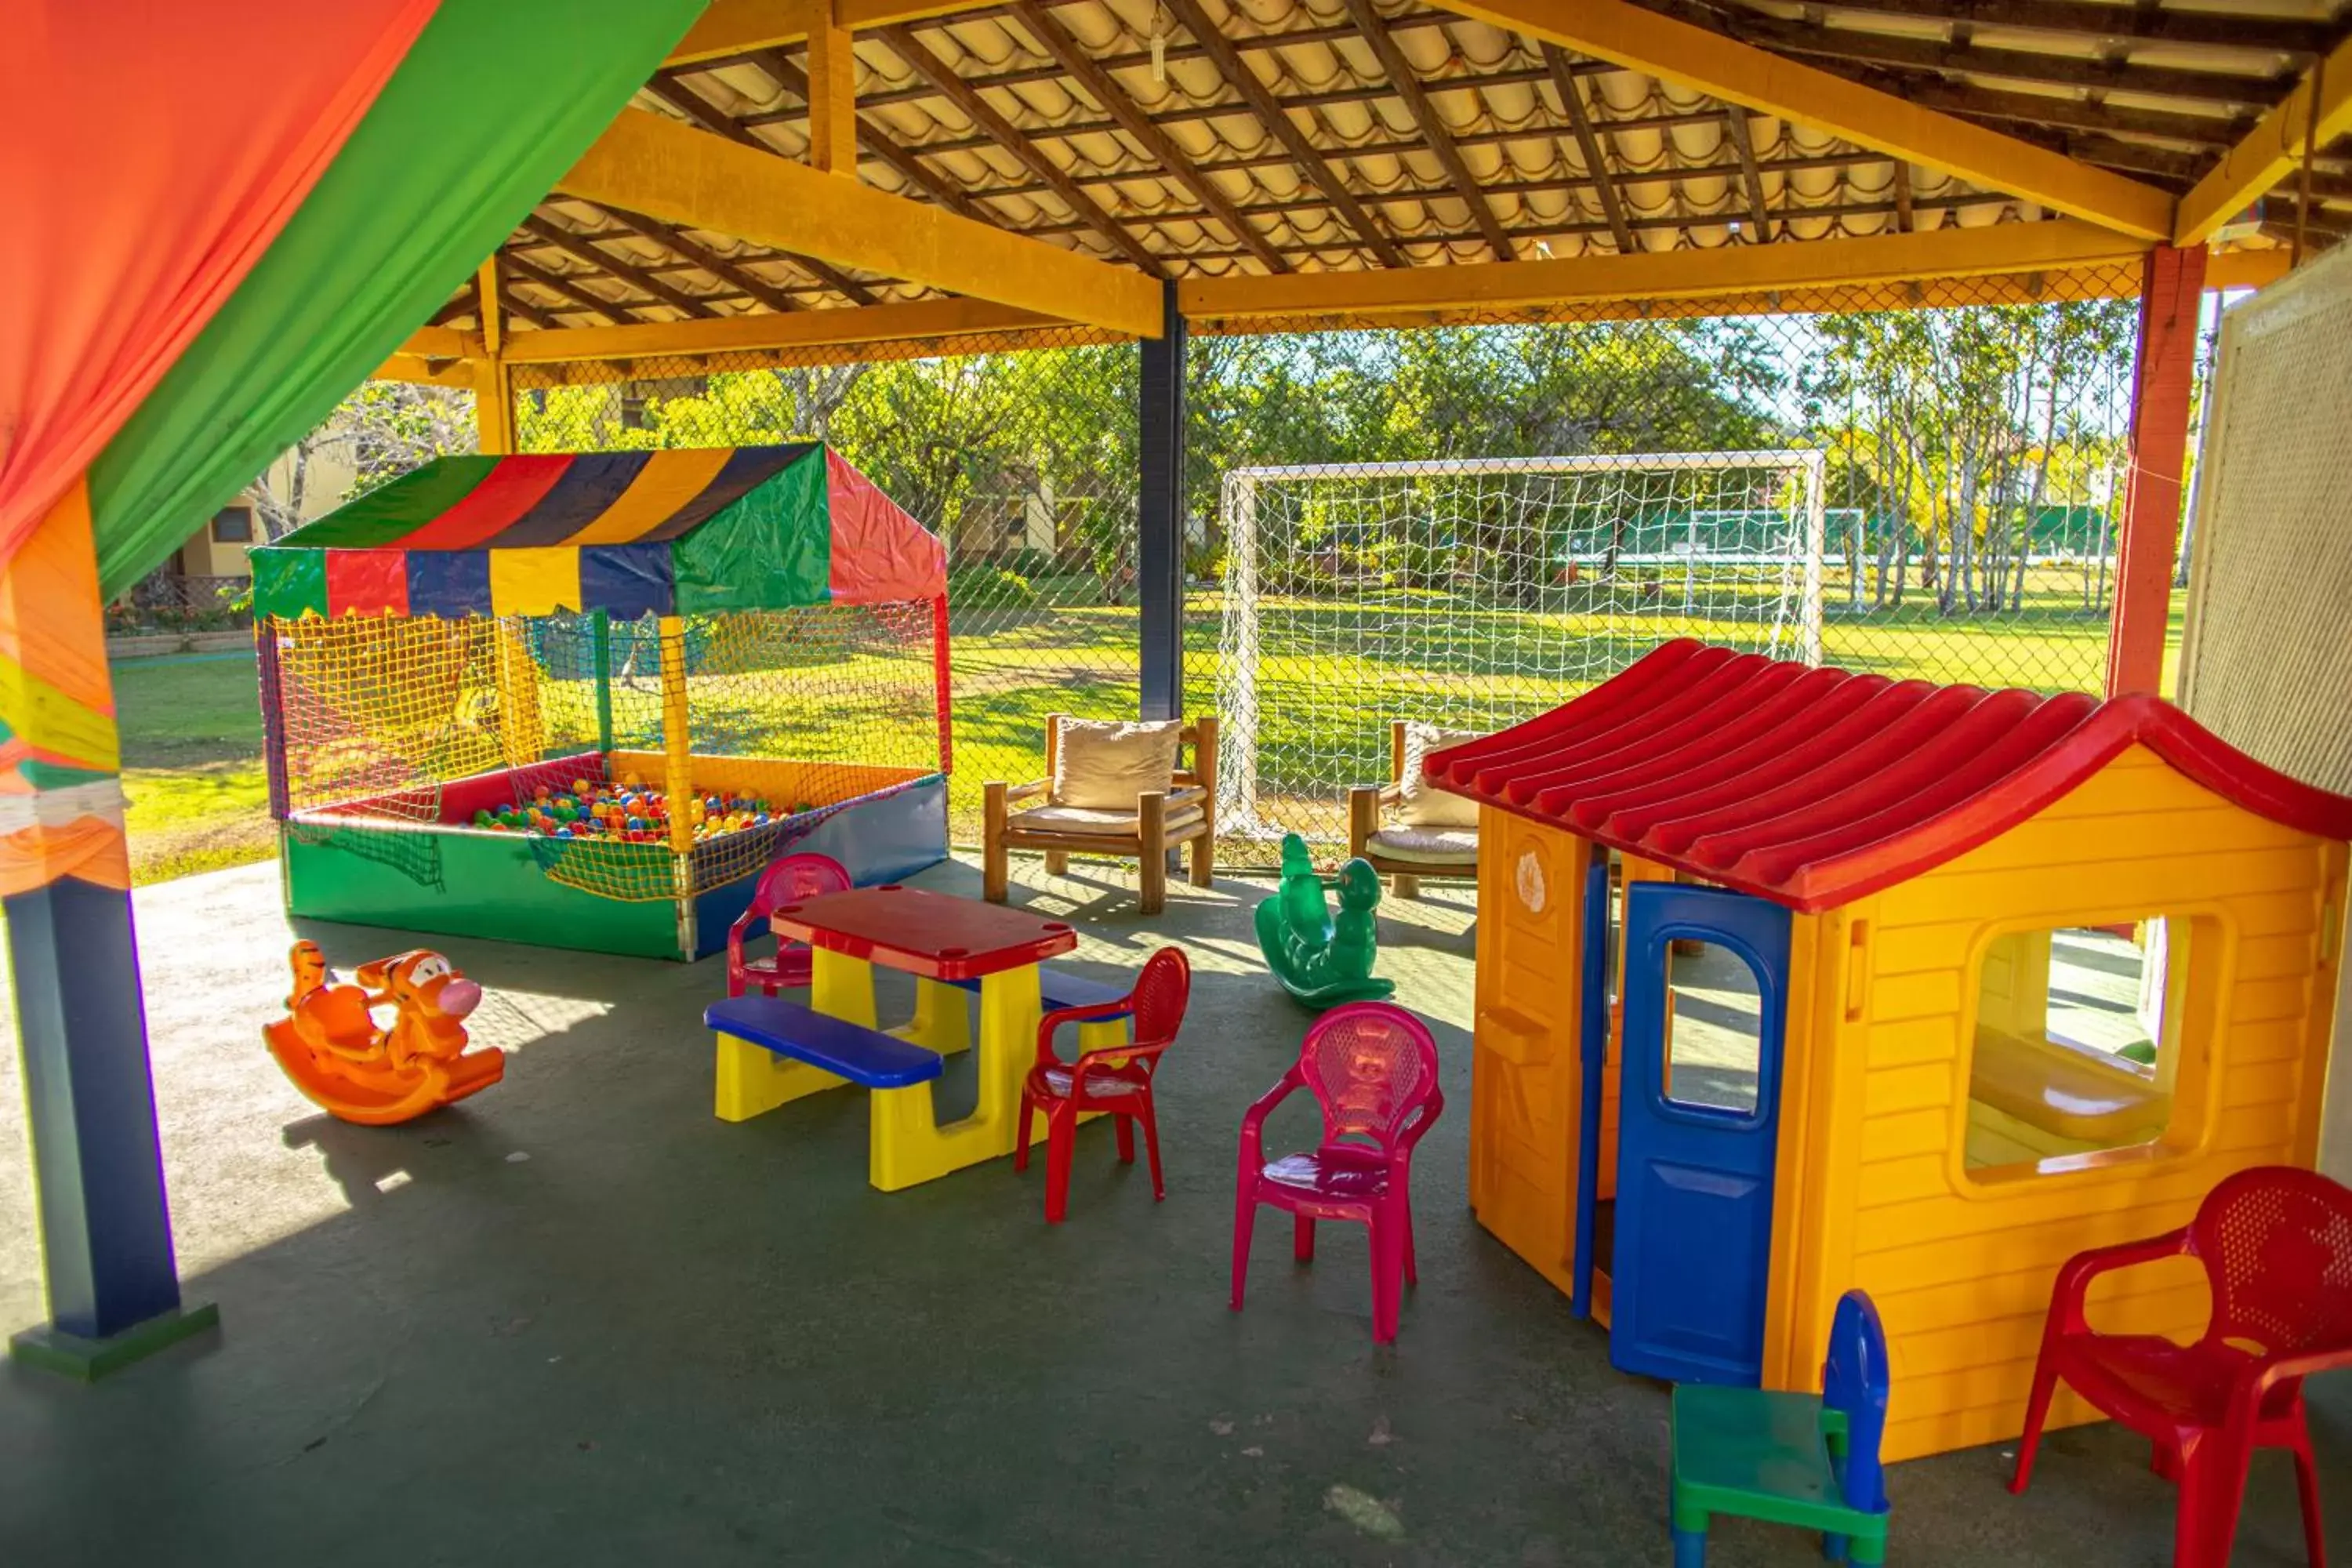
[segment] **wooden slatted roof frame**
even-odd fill
[[[1048,330],[1059,319],[1087,333],[1151,335],[1137,285],[1169,278],[1213,330],[1263,330],[1366,318],[1348,279],[1365,272],[1412,272],[1369,320],[1515,320],[1622,292],[1610,260],[1696,252],[1700,294],[1734,301],[1853,288],[1838,256],[1877,238],[1919,240],[1915,278],[1982,279],[1987,229],[2048,228],[2060,212],[2110,233],[2126,259],[2161,239],[2202,243],[2260,198],[2259,236],[2315,250],[2352,229],[2352,34],[2343,19],[2073,0],[1298,0],[1275,23],[1248,21],[1225,0],[1007,0],[950,7],[920,0],[717,0],[626,114],[659,168],[590,157],[500,250],[506,354],[582,361],[534,339],[624,332],[677,352],[806,352],[823,337],[871,346],[882,321],[789,321],[883,310],[926,343]],[[861,161],[854,192],[804,183],[825,93],[805,63],[811,29],[846,29],[860,51],[852,126]],[[436,379],[448,359],[482,353],[479,308],[469,286],[386,369]],[[2255,279],[2278,270],[2277,257],[2248,254],[2220,272]],[[961,295],[990,310],[897,316]],[[1781,249],[1760,292],[1744,250]],[[1005,287],[955,253],[981,243]],[[2002,239],[2023,275],[2035,247],[2021,234]],[[1549,145],[1556,161],[1530,170],[1527,149]]]

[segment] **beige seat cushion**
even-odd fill
[[[1475,829],[1434,829],[1413,827],[1389,827],[1372,834],[1367,841],[1367,849],[1378,858],[1453,868],[1474,868],[1477,859],[1478,836]]]
[[[1123,811],[1132,817],[1139,794],[1171,789],[1182,725],[1180,721],[1107,721],[1065,719],[1060,724],[1055,768],[1048,796],[1051,805],[1096,810]]]
[[[1444,730],[1421,721],[1408,721],[1405,725],[1405,752],[1401,797],[1395,813],[1399,822],[1409,826],[1436,829],[1476,828],[1479,806],[1465,796],[1430,785],[1423,777],[1423,765],[1428,753],[1484,737],[1481,731]]]
[[[1139,832],[1139,817],[1132,804],[1125,811],[1051,805],[1013,814],[1007,819],[1008,829],[1019,833],[1056,833],[1092,836],[1130,836]],[[1164,829],[1171,833],[1202,820],[1204,814],[1199,803],[1191,803],[1170,808],[1165,814]]]

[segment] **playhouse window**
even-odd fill
[[[1757,1110],[1762,1049],[1762,1003],[1757,978],[1746,961],[1728,948],[1690,938],[1670,942],[1667,966],[1669,998],[1666,1023],[1665,1097],[1678,1103],[1747,1115]]]
[[[2052,1159],[2158,1142],[2172,1125],[2192,975],[2191,949],[2218,945],[2218,934],[2187,919],[2155,916],[2115,926],[2067,926],[2005,932],[1989,944],[1979,965],[1965,1156],[1969,1168],[2032,1167]]]

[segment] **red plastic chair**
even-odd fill
[[[839,862],[821,853],[805,852],[788,855],[774,861],[760,878],[749,907],[730,926],[728,942],[728,995],[740,998],[752,986],[772,997],[781,989],[810,984],[813,959],[805,944],[780,942],[772,957],[746,959],[743,950],[746,937],[758,934],[776,908],[788,903],[848,889],[854,885],[850,875]]]
[[[1311,1262],[1317,1220],[1363,1222],[1370,1232],[1374,1341],[1387,1343],[1396,1337],[1402,1285],[1417,1282],[1409,1186],[1412,1150],[1443,1111],[1435,1043],[1423,1021],[1402,1008],[1382,1002],[1360,1002],[1334,1008],[1309,1027],[1297,1063],[1245,1114],[1241,1133],[1231,1308],[1242,1310],[1255,1216],[1261,1203],[1295,1215],[1295,1258]],[[1262,1123],[1278,1103],[1302,1086],[1312,1091],[1323,1114],[1324,1138],[1318,1149],[1265,1161]]]
[[[2314,1172],[2262,1166],[2229,1176],[2209,1194],[2189,1226],[2153,1239],[2078,1253],[2059,1271],[2037,1364],[2011,1490],[2025,1489],[2054,1386],[2060,1377],[2102,1412],[2152,1440],[2152,1468],[2179,1486],[2174,1555],[2175,1568],[2226,1568],[2248,1465],[2254,1447],[2284,1447],[2294,1455],[2308,1559],[2313,1568],[2325,1568],[2317,1477],[2301,1391],[2309,1373],[2352,1366],[2352,1191]],[[2105,1270],[2183,1256],[2197,1258],[2205,1268],[2211,1298],[2211,1320],[2202,1338],[2186,1346],[2161,1336],[2098,1333],[2085,1323],[2084,1299],[2093,1279]]]
[[[1046,1220],[1057,1224],[1065,1219],[1077,1118],[1082,1111],[1108,1113],[1115,1118],[1118,1160],[1133,1163],[1135,1122],[1142,1124],[1156,1203],[1165,1196],[1151,1083],[1160,1059],[1179,1032],[1189,1001],[1190,966],[1181,952],[1171,946],[1158,951],[1145,963],[1131,994],[1116,1001],[1050,1011],[1040,1022],[1036,1060],[1024,1082],[1018,1117],[1015,1171],[1027,1170],[1034,1113],[1041,1110],[1047,1119]],[[1110,1019],[1132,1014],[1131,1041],[1084,1053],[1074,1062],[1063,1062],[1053,1047],[1054,1032],[1063,1025]]]

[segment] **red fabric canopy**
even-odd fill
[[[436,9],[436,0],[37,0],[11,10],[0,52],[0,209],[8,212],[15,237],[0,250],[0,563],[11,557],[263,254],[338,153]]]

